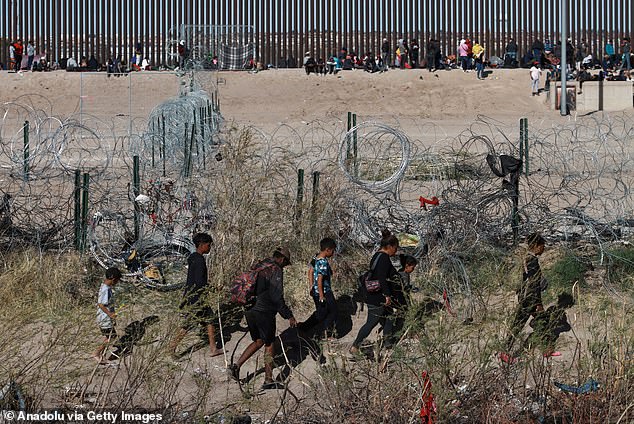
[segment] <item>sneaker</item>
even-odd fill
[[[543,354],[543,357],[546,358],[553,357],[557,357],[562,356],[562,353],[558,351],[555,351],[551,352],[547,352]]]
[[[284,384],[280,382],[274,381],[275,382],[270,382],[266,383],[266,381],[262,386],[262,390],[276,390],[285,389],[285,385]]]
[[[239,375],[240,367],[236,364],[231,364],[229,367],[230,376],[237,382],[239,382]]]

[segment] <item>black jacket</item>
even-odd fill
[[[392,280],[398,277],[398,273],[387,254],[383,252],[378,252],[373,255],[369,266],[371,267],[378,255],[378,259],[376,265],[371,273],[371,279],[380,281],[381,291],[376,293],[368,293],[366,299],[366,303],[371,305],[378,306],[385,303],[385,297],[392,296],[393,292],[393,285]]]
[[[252,310],[260,312],[271,313],[280,313],[281,316],[286,319],[293,317],[293,314],[289,307],[286,305],[284,297],[283,274],[283,269],[272,259],[266,259],[266,261],[272,262],[271,266],[266,268],[258,273],[257,282],[257,300]]]

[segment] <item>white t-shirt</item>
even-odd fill
[[[113,298],[113,294],[112,287],[102,283],[99,290],[98,299],[98,304],[103,304],[112,314],[115,311]],[[97,305],[97,322],[100,328],[108,329],[113,327],[113,322],[111,318]]]
[[[533,66],[530,69],[531,80],[536,80],[540,78],[541,72],[541,70],[535,66]]]

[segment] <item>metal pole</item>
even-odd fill
[[[560,62],[561,72],[560,71],[561,79],[560,113],[561,117],[567,115],[567,94],[566,90],[567,86],[567,64],[566,60],[567,52],[567,23],[568,19],[567,12],[567,0],[560,0],[561,18],[561,58]]]
[[[83,183],[81,216],[81,233],[80,252],[84,252],[86,247],[87,227],[88,206],[89,202],[89,182],[90,178],[88,173],[83,173]]]
[[[77,250],[81,250],[81,232],[82,228],[81,221],[81,213],[82,209],[81,196],[81,174],[80,170],[75,170],[75,178],[74,201],[74,223],[75,243],[75,247]]]
[[[312,202],[311,208],[312,206],[313,221],[315,218],[315,216],[317,205],[319,198],[320,171],[314,171],[313,174],[312,200]]]
[[[29,121],[25,121],[23,131],[24,143],[23,160],[23,164],[24,180],[29,182],[29,174],[30,168],[29,161],[30,157],[29,144]]]
[[[352,127],[356,129],[353,131],[353,166],[354,176],[358,178],[358,160],[357,155],[358,157],[357,144],[357,133],[356,128],[357,122],[357,116],[355,112],[352,116]]]
[[[304,189],[304,169],[298,169],[297,174],[297,186],[296,209],[296,219],[299,220],[302,214],[302,208]]]
[[[525,174],[528,179],[528,118],[524,118],[524,176]]]
[[[84,74],[80,73],[80,125],[83,125],[83,75]]]
[[[129,72],[128,74],[129,90],[129,130],[128,137],[129,135],[129,140],[131,143],[132,127],[132,78],[133,72]]]
[[[140,192],[140,174],[139,170],[140,166],[139,156],[135,155],[133,158],[133,184],[134,206],[135,211],[134,216],[134,233],[135,241],[138,240],[140,231],[139,207],[136,201],[137,196],[139,196]]]
[[[347,150],[346,159],[350,161],[351,155],[351,144],[350,135],[348,134],[346,140],[346,144]],[[348,133],[349,133],[351,128],[352,128],[352,112],[348,112],[347,119],[347,133]]]
[[[165,117],[166,116],[162,115],[162,152],[163,172],[163,177],[167,176],[166,175],[166,143],[165,122]]]

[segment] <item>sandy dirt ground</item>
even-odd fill
[[[477,80],[475,73],[464,73],[458,70],[430,73],[425,70],[392,70],[383,74],[370,74],[360,71],[348,71],[326,76],[306,75],[300,70],[271,70],[254,74],[239,72],[210,73],[200,77],[208,89],[217,84],[223,118],[238,125],[252,125],[269,132],[284,124],[299,126],[317,120],[341,128],[345,127],[346,113],[351,110],[359,115],[359,121],[372,120],[393,124],[399,122],[408,134],[416,138],[438,137],[419,132],[428,124],[434,124],[450,137],[460,133],[479,115],[485,115],[507,126],[515,125],[521,116],[544,127],[567,122],[577,116],[560,117],[558,111],[548,110],[545,93],[538,97],[531,97],[528,70],[491,70],[484,81]],[[128,119],[144,121],[155,106],[179,93],[180,80],[170,73],[141,73],[119,78],[57,71],[50,73],[25,73],[20,75],[0,72],[0,104],[10,101],[28,102],[62,119],[81,111],[124,128]],[[236,384],[228,379],[225,370],[225,357],[209,358],[204,348],[176,366],[187,376],[186,389],[192,389],[202,369],[216,384],[217,406],[239,395]],[[334,351],[345,352],[365,318],[365,311],[354,315],[352,330],[334,345]],[[298,369],[307,379],[294,381],[292,389],[302,393],[309,379],[316,374],[317,365],[309,357]],[[275,412],[279,403],[278,392],[267,392],[254,407]],[[234,351],[238,333],[227,347],[228,352]],[[286,321],[278,320],[278,332],[288,327]],[[98,374],[112,374],[117,372],[110,368],[98,370]],[[238,354],[248,342],[245,338],[237,349]],[[194,337],[188,339],[185,345],[196,342]],[[308,311],[297,318],[306,319]],[[89,367],[93,364],[87,360],[83,366]],[[255,358],[249,367],[254,368]]]
[[[561,118],[558,113],[547,108],[545,93],[538,97],[531,97],[528,70],[490,70],[485,80],[477,80],[475,74],[455,70],[432,73],[425,70],[394,70],[381,74],[371,74],[360,71],[343,71],[336,75],[308,76],[300,69],[289,70],[270,70],[254,74],[239,72],[202,73],[198,78],[208,90],[218,87],[222,113],[225,118],[238,124],[248,124],[269,131],[283,124],[297,125],[317,120],[345,124],[346,114],[350,111],[358,114],[360,120],[374,120],[391,124],[399,122],[405,131],[414,130],[425,124],[436,124],[451,135],[461,132],[478,114],[490,117],[506,124],[515,124],[520,117],[528,117],[531,122],[549,125],[564,122],[576,116]],[[59,71],[48,73],[0,73],[0,103],[17,99],[21,96],[43,96],[38,102],[44,110],[51,110],[52,115],[66,117],[81,111],[106,120],[146,119],[153,107],[165,100],[179,94],[180,80],[171,73],[134,73],[128,76],[107,78],[105,74],[86,74]]]

